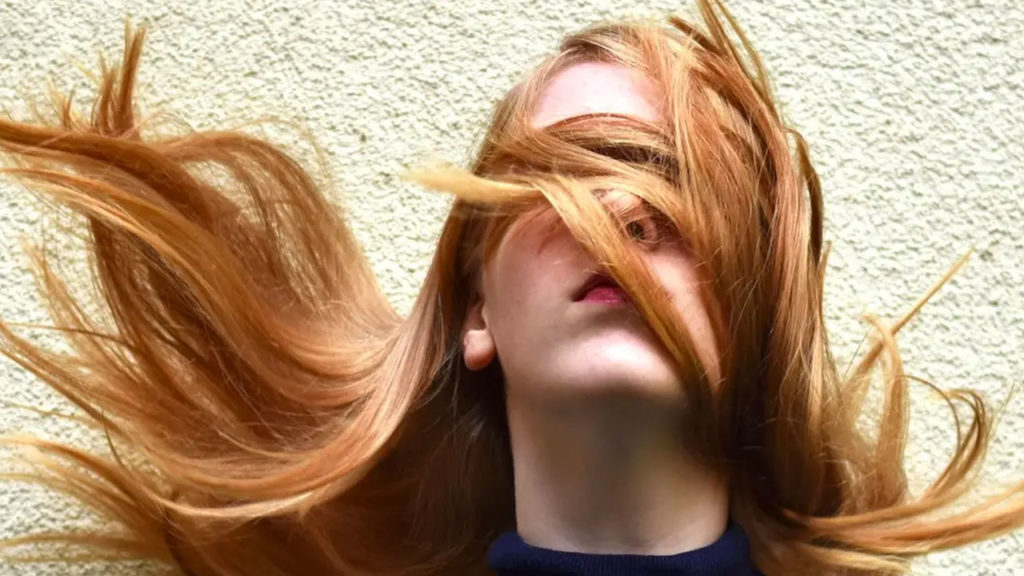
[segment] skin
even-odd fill
[[[728,522],[728,482],[696,464],[688,454],[678,424],[690,417],[672,359],[640,316],[628,306],[572,301],[576,291],[597,267],[560,220],[553,238],[542,220],[514,222],[483,271],[479,299],[471,308],[463,336],[465,366],[472,370],[482,369],[499,357],[504,375],[514,472],[517,531],[527,543],[548,549],[603,554],[675,554],[709,545],[721,536]],[[662,121],[656,90],[649,80],[615,63],[584,63],[563,70],[548,83],[530,120],[537,129],[567,117],[596,112],[615,112],[654,122]],[[698,298],[695,262],[681,246],[667,243],[651,247],[635,246],[671,295],[674,305],[693,332],[697,348],[713,382],[719,378],[715,345],[708,316]],[[634,196],[613,191],[602,198],[611,203],[638,201]]]

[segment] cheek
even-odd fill
[[[702,280],[698,273],[695,261],[687,255],[666,265],[671,283],[670,289],[673,295],[673,301],[676,309],[692,334],[697,353],[708,370],[711,381],[718,380],[718,353],[709,312],[704,306],[700,294],[700,287]]]
[[[546,308],[552,305],[566,279],[566,270],[559,266],[560,259],[552,253],[535,254],[532,249],[520,249],[524,246],[518,246],[495,259],[494,272],[490,288],[491,301],[495,307],[514,320],[517,315],[528,315],[540,312],[546,313]]]
[[[672,294],[678,308],[684,312],[700,307],[700,298],[699,293],[702,280],[698,271],[698,258],[683,248],[671,246],[659,250],[660,253],[654,255],[651,263],[663,284]]]
[[[556,296],[566,282],[571,282],[574,275],[572,267],[577,261],[579,250],[569,232],[553,213],[549,215],[545,213],[526,222],[516,223],[510,228],[496,250],[492,263],[492,275],[491,290],[492,300],[504,306],[536,306],[538,301]]]
[[[498,247],[485,273],[485,302],[495,335],[506,345],[528,341],[538,342],[559,332],[558,323],[564,323],[571,300],[571,292],[579,277],[584,273],[585,263],[581,261],[580,254],[567,230],[545,229],[539,222],[506,237]]]

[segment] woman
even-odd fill
[[[905,571],[910,557],[1003,534],[1024,524],[1021,504],[997,501],[936,519],[933,514],[961,495],[981,461],[993,424],[979,396],[958,390],[944,396],[964,400],[976,415],[942,477],[923,495],[910,501],[903,469],[907,384],[893,336],[911,314],[891,327],[876,323],[880,336],[848,378],[841,378],[827,346],[822,312],[823,250],[821,191],[801,136],[782,122],[760,61],[722,6],[701,1],[707,33],[681,20],[597,25],[568,36],[557,51],[500,100],[470,171],[438,165],[413,172],[419,183],[457,195],[418,299],[406,318],[388,304],[350,231],[301,166],[271,144],[235,131],[163,136],[133,116],[131,102],[143,33],[129,34],[121,68],[106,72],[92,120],[85,122],[59,101],[57,127],[0,122],[0,144],[21,166],[6,172],[86,216],[99,284],[109,315],[86,315],[55,275],[41,275],[55,318],[75,348],[69,356],[42,350],[2,325],[2,351],[74,401],[109,434],[119,459],[109,461],[54,442],[14,438],[72,463],[53,482],[128,529],[120,533],[65,538],[132,557],[163,560],[179,575],[390,574],[887,574]],[[873,366],[886,368],[886,398],[876,443],[855,426]],[[750,54],[747,66],[727,36],[723,16]]]

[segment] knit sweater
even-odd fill
[[[731,576],[763,576],[755,568],[750,559],[749,544],[745,533],[739,525],[731,522],[722,536],[708,546],[672,555],[598,554],[560,551],[536,547],[524,542],[516,531],[504,532],[492,543],[487,552],[487,564],[500,576]]]

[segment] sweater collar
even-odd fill
[[[487,564],[500,576],[692,576],[753,576],[758,574],[750,559],[749,544],[745,533],[738,524],[730,522],[722,536],[708,546],[672,555],[598,554],[559,551],[532,546],[524,542],[516,531],[504,532],[492,543],[487,552]]]

